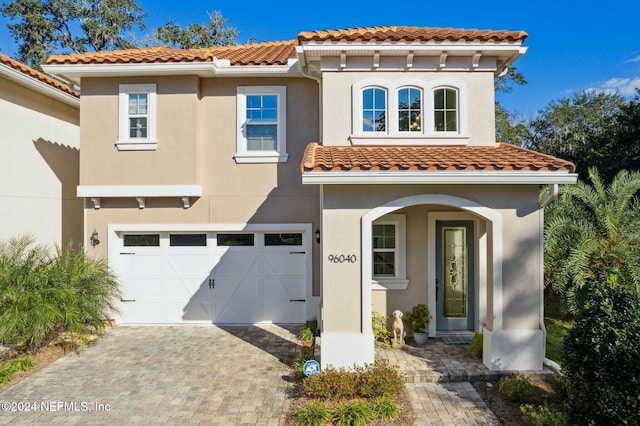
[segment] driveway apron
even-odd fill
[[[287,390],[291,385],[287,379],[289,366],[299,350],[292,330],[278,326],[219,327],[213,326],[183,326],[151,327],[119,327],[109,332],[94,345],[66,356],[0,394],[4,409],[0,413],[0,424],[62,423],[67,424],[121,424],[142,423],[146,424],[279,425],[288,409]],[[10,403],[15,411],[7,411],[6,401]]]

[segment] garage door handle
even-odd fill
[[[209,279],[209,287],[210,289],[214,289],[215,287],[215,280],[213,279]]]
[[[121,299],[121,302],[134,302],[137,300],[133,299]]]
[[[290,299],[290,302],[306,302],[306,299]]]
[[[304,251],[291,251],[290,254],[306,254],[306,252]]]
[[[135,255],[135,253],[133,252],[122,252],[119,254],[124,255]]]

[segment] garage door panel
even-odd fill
[[[264,313],[264,317],[275,323],[295,323],[300,322],[300,318],[305,318],[306,314],[306,306],[304,302],[294,302],[284,301],[265,301],[263,305]]]
[[[127,280],[127,284],[123,289],[123,295],[122,299],[129,300],[134,300],[136,303],[141,302],[158,302],[162,301],[164,297],[163,292],[163,280],[160,278],[131,278]]]
[[[187,275],[192,277],[199,276],[203,278],[203,279],[209,275],[210,271],[210,256],[206,253],[202,254],[192,253],[175,253],[169,252],[167,256],[167,275],[183,276]]]
[[[304,278],[293,278],[279,277],[267,278],[265,277],[263,281],[263,299],[304,299],[305,297]]]
[[[265,321],[262,311],[262,302],[255,300],[218,300],[215,302],[216,316],[216,323],[253,323]]]
[[[306,271],[305,258],[305,254],[301,253],[291,253],[288,251],[283,253],[265,253],[263,256],[263,271],[264,275],[305,275]]]
[[[220,256],[217,256],[214,272],[215,276],[227,276],[250,275],[257,275],[260,273],[259,266],[259,254],[252,252],[230,250]]]
[[[256,299],[260,297],[261,293],[259,286],[260,282],[259,277],[224,277],[224,278],[215,278],[215,287],[214,298],[219,299]]]

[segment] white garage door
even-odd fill
[[[113,264],[122,286],[121,323],[171,324],[190,322],[202,322],[226,324],[245,324],[266,322],[281,323],[301,323],[306,320],[307,252],[302,232],[200,233],[165,232],[161,233],[121,233],[120,248]]]

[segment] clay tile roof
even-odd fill
[[[289,58],[295,58],[295,41],[276,42],[214,47],[195,49],[176,49],[165,47],[144,48],[112,51],[95,52],[65,55],[55,55],[48,58],[47,64],[53,65],[74,64],[111,64],[201,62],[212,62],[214,57],[218,59],[228,59],[232,65],[286,65]]]
[[[46,75],[28,66],[5,55],[0,54],[0,64],[7,66],[30,77],[40,81],[59,90],[75,97],[79,98],[80,94],[69,87],[65,84]]]
[[[331,30],[303,32],[298,35],[299,43],[310,42],[412,42],[523,42],[529,35],[523,31],[489,30],[442,28],[395,26],[381,26],[377,27],[354,28],[339,30]]]
[[[565,171],[571,173],[575,172],[575,165],[568,161],[512,145],[501,143],[491,146],[324,146],[317,143],[310,143],[306,148],[301,166],[301,172],[322,171],[489,171]]]

